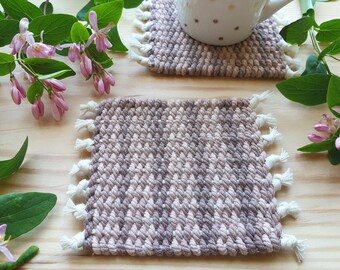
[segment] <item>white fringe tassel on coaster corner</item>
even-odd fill
[[[262,142],[264,147],[268,147],[278,140],[282,139],[282,135],[276,130],[276,118],[271,114],[258,114],[255,122],[259,129],[263,128],[265,126],[269,127],[269,134],[262,134]],[[305,242],[297,239],[295,236],[283,234],[281,238],[281,246],[282,250],[294,251],[299,262],[302,262],[304,258]],[[296,201],[290,202],[282,202],[277,205],[277,212],[280,219],[290,216],[297,219],[301,211],[301,210]],[[272,182],[275,192],[279,191],[284,186],[291,186],[293,183],[293,175],[290,169],[288,169],[282,174],[277,173],[272,176]],[[269,170],[280,164],[287,162],[289,157],[288,153],[282,149],[280,153],[267,156],[265,163]],[[253,95],[250,101],[251,108],[255,110],[258,106],[272,96],[273,92],[267,91],[262,93]]]
[[[151,49],[152,51],[152,46],[148,42],[151,35],[150,30],[153,24],[150,20],[151,16],[150,9],[152,4],[152,0],[144,0],[140,6],[136,10],[136,18],[133,22],[134,26],[142,33],[140,34],[134,34],[129,46],[135,50],[129,50],[129,58],[133,61],[135,61],[140,64],[147,67],[149,66],[149,61],[148,54]]]

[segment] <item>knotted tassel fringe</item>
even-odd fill
[[[291,186],[293,183],[293,174],[290,169],[288,169],[282,174],[274,174],[272,182],[274,187],[275,191],[281,190],[282,186]]]
[[[84,128],[85,128],[90,132],[94,132],[96,128],[94,124],[94,120],[92,119],[77,119],[75,125],[75,129],[78,131]]]
[[[80,107],[80,116],[84,117],[85,116],[89,113],[94,114],[96,113],[98,108],[98,104],[97,103],[93,101],[89,101],[87,104],[81,104]]]
[[[76,165],[75,163],[71,169],[69,174],[73,176],[74,175],[78,175],[76,174],[82,175],[86,175],[90,172],[91,166],[91,161],[90,159],[86,159],[84,160],[80,160]]]
[[[269,128],[269,134],[262,135],[262,138],[265,146],[268,146],[274,143],[275,141],[283,139],[282,138],[282,134],[278,132],[276,128]]]
[[[269,169],[271,169],[277,164],[287,162],[288,158],[289,158],[289,154],[285,151],[282,148],[281,154],[277,155],[271,155],[266,158],[266,165],[267,165]]]
[[[256,120],[256,126],[257,124],[258,128],[261,128],[267,125],[267,126],[272,127],[276,126],[276,119],[273,115],[269,113],[270,114],[258,114]]]
[[[83,179],[77,184],[79,185],[69,185],[67,193],[67,195],[69,198],[78,197],[86,197],[86,190],[88,186],[89,182],[87,179]]]
[[[68,199],[68,200],[65,207],[64,208],[64,213],[72,213],[77,220],[83,220],[85,219],[87,214],[86,209],[86,205],[82,203],[77,205],[70,199]]]
[[[261,94],[257,94],[253,95],[251,99],[250,100],[250,104],[251,108],[255,109],[259,104],[267,99],[273,95],[273,92],[271,91],[266,91]]]
[[[93,140],[88,138],[89,139],[80,140],[82,139],[77,139],[75,145],[75,149],[79,151],[85,150],[89,152],[92,152],[93,148],[94,141]]]
[[[71,249],[72,250],[76,252],[83,250],[83,246],[85,241],[85,231],[83,231],[78,233],[71,238],[64,236],[61,238],[60,243],[63,250]]]
[[[295,218],[297,218],[299,215],[301,211],[301,210],[298,205],[295,201],[291,201],[293,202],[284,202],[280,203],[277,209],[278,214],[281,219],[289,215]]]
[[[295,236],[291,235],[283,234],[281,237],[281,248],[284,250],[290,251],[294,251],[296,255],[298,260],[301,263],[304,259],[305,243],[306,242],[302,240],[298,240]]]

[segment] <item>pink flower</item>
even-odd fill
[[[43,117],[44,113],[44,105],[42,101],[41,102],[41,98],[37,98],[31,108],[32,113],[36,120],[41,119],[39,118]]]
[[[22,100],[22,99],[26,97],[26,92],[22,85],[19,83],[15,76],[12,76],[10,80],[12,85],[11,90],[11,95],[13,100],[15,104],[20,105]]]
[[[81,72],[85,78],[89,78],[92,74],[92,68],[93,70],[92,63],[91,58],[90,60],[85,53],[81,56],[80,64],[80,68]]]
[[[108,39],[106,35],[111,29],[114,25],[115,24],[111,23],[104,28],[100,29],[98,28],[97,19],[97,15],[95,11],[90,11],[89,16],[89,20],[94,32],[90,37],[87,43],[87,47],[88,46],[95,40],[96,40],[96,48],[98,52],[103,52],[112,47],[112,45]]]
[[[22,18],[20,21],[19,25],[20,33],[16,34],[13,38],[9,46],[11,48],[12,48],[11,54],[14,55],[19,52],[23,45],[25,44],[26,40],[26,33],[28,28],[29,22],[27,18]]]
[[[55,53],[55,49],[53,46],[47,45],[43,43],[42,39],[41,38],[41,42],[35,42],[35,41],[32,34],[30,32],[26,37],[26,39],[29,45],[26,50],[26,54],[28,58],[49,58],[53,57]],[[43,32],[41,35],[42,36]]]
[[[335,142],[335,146],[339,151],[340,149],[340,137],[338,137]]]
[[[8,225],[4,224],[0,226],[0,252],[1,252],[6,256],[9,261],[13,262],[17,261],[16,260],[11,253],[7,247],[9,243],[10,240],[5,240],[5,233]]]
[[[56,121],[60,121],[63,114],[68,110],[68,106],[60,92],[53,92],[53,90],[50,98],[51,100],[51,112],[53,117]]]
[[[48,79],[44,80],[44,84],[49,87],[58,92],[62,92],[66,90],[66,86],[60,81],[54,78],[50,79]]]
[[[95,88],[99,94],[99,95],[108,94],[110,93],[110,86],[114,86],[115,85],[115,81],[112,75],[111,74],[104,71],[102,74],[95,74],[93,77],[93,81]]]
[[[313,142],[315,143],[319,143],[324,141],[328,139],[329,138],[325,136],[321,136],[316,134],[310,134],[309,136],[308,134],[308,139]]]
[[[69,48],[68,57],[70,61],[74,63],[77,60],[81,61],[80,49],[80,45],[75,43],[69,43],[67,44],[63,44],[56,47],[59,50],[66,49],[64,48]]]

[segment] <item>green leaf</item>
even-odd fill
[[[123,6],[124,5],[122,0],[117,0],[110,2],[99,5],[91,8],[90,10],[97,12],[98,26],[100,29],[105,27],[111,23],[112,22],[116,23],[117,24],[122,14]],[[89,21],[88,14],[86,14],[86,20]]]
[[[120,38],[117,26],[113,27],[108,33],[108,37],[112,44],[112,47],[109,49],[112,51],[120,52],[124,52],[128,51],[128,49],[123,43]]]
[[[44,75],[40,75],[39,74],[38,79],[42,80],[54,78],[58,78],[60,77],[69,71],[70,70],[62,70],[49,74]]]
[[[36,81],[28,88],[27,93],[27,97],[28,101],[32,104],[34,104],[35,99],[42,96],[44,89],[43,85],[38,81]]]
[[[333,148],[328,151],[328,158],[330,162],[332,165],[336,165],[340,164],[340,150],[336,149],[334,145]]]
[[[113,65],[113,61],[112,60],[106,53],[102,52],[98,52],[94,44],[92,44],[86,49],[89,54],[93,59],[101,64],[104,69],[111,67]]]
[[[302,18],[286,26],[280,31],[280,35],[283,37],[285,41],[291,44],[296,44],[300,45],[305,42],[308,36],[308,30],[313,26],[315,22],[314,22],[313,18],[309,17],[302,17]]]
[[[0,2],[5,12],[13,18],[19,20],[25,17],[31,20],[35,18],[43,15],[43,12],[37,7],[33,4],[29,2],[26,0],[0,0]]]
[[[337,75],[332,75],[329,82],[328,88],[327,99],[327,103],[329,108],[332,112],[337,118],[340,118],[340,113],[339,113],[332,108],[335,107],[340,107],[340,77],[336,76]]]
[[[325,103],[327,94],[328,84],[330,79],[330,75],[320,74],[311,74],[300,77],[294,78],[281,82],[276,85],[279,91],[287,98],[293,101],[309,106],[321,104]]]
[[[7,224],[6,235],[10,235],[12,239],[16,238],[21,235],[28,232],[40,224],[46,217],[48,213],[52,210],[56,203],[57,199],[56,195],[49,193],[27,192],[29,193],[11,193],[0,196],[0,224]]]
[[[11,175],[17,171],[19,169],[23,162],[25,157],[28,145],[28,138],[27,136],[23,144],[20,149],[17,153],[12,159],[3,161],[0,161],[0,180],[1,180]],[[0,224],[2,224],[1,221]],[[1,218],[1,213],[0,216]]]
[[[4,53],[0,53],[0,76],[4,76],[10,73],[15,69],[16,65],[14,61],[14,56],[9,54]]]
[[[310,55],[307,60],[306,62],[306,66],[305,70],[302,74],[302,76],[309,74],[327,74],[327,70],[324,64],[319,61],[317,56],[315,55]]]
[[[19,31],[19,21],[15,20],[1,20],[0,23],[0,47],[10,44],[15,34],[17,34]]]
[[[317,40],[321,42],[332,42],[335,40],[340,37],[340,19],[335,19],[333,20],[327,21],[321,24],[317,34],[316,37]]]
[[[305,152],[309,152],[313,153],[327,151],[332,148],[332,147],[335,143],[335,141],[333,140],[328,140],[318,143],[312,143],[298,149],[298,151]]]
[[[26,250],[24,251],[16,261],[17,262],[9,262],[1,263],[0,265],[0,269],[5,270],[19,269],[19,267],[23,266],[27,263],[38,254],[39,250],[40,249],[36,246],[31,246]]]
[[[80,20],[85,21],[85,17],[87,13],[88,13],[91,8],[95,6],[95,4],[93,0],[89,1],[77,14],[76,17]]]
[[[39,7],[41,11],[45,14],[52,14],[53,12],[53,6],[51,2],[48,2],[46,8],[46,13],[45,11],[45,7],[46,3],[44,0],[44,3],[43,1]]]
[[[0,20],[3,20],[4,19],[4,15],[0,10]]]
[[[321,60],[327,55],[335,55],[340,54],[340,37],[337,39],[322,51],[319,55],[318,59]]]
[[[66,70],[68,71],[55,78],[62,79],[68,77],[73,76],[76,74],[68,65],[63,62],[52,59],[42,58],[27,58],[23,60],[27,66],[28,65],[35,73],[42,75],[48,75],[57,72]]]
[[[42,16],[34,19],[29,25],[29,30],[33,32],[35,37],[39,39],[41,31],[44,31],[43,34],[44,43],[52,45],[57,45],[61,43],[66,39],[70,38],[70,33],[72,26],[77,20],[74,16],[65,14],[47,14],[49,15]]]
[[[137,7],[144,1],[142,0],[124,0],[124,8],[128,9]]]
[[[89,32],[88,32],[86,27],[81,23],[79,22],[75,22],[72,27],[71,30],[71,38],[72,42],[77,43],[82,42],[86,42],[89,38]]]

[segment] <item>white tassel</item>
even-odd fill
[[[142,56],[136,53],[132,50],[129,50],[129,59],[135,61],[143,66],[148,67],[149,65],[149,59],[148,57]]]
[[[293,183],[293,174],[290,169],[288,169],[282,174],[275,174],[273,175],[273,179],[272,181],[275,191],[281,190],[282,186],[291,186]]]
[[[300,76],[303,72],[305,68],[304,66],[299,59],[293,58],[287,55],[286,54],[285,59],[287,64],[286,67],[286,79],[288,79],[294,77]]]
[[[91,161],[90,159],[86,159],[84,160],[80,160],[76,165],[75,163],[71,169],[69,174],[73,176],[73,175],[77,175],[77,174],[81,175],[85,175],[89,174],[91,167]]]
[[[152,1],[146,0],[145,0],[140,4],[139,8],[143,10],[150,10],[150,9],[152,6]]]
[[[266,91],[261,94],[257,94],[253,95],[251,99],[250,100],[250,104],[251,108],[255,109],[259,104],[267,99],[273,95],[273,92],[271,91]]]
[[[86,128],[89,132],[94,132],[95,128],[96,128],[94,124],[94,120],[92,119],[77,119],[75,125],[75,129],[78,131],[82,129],[82,128]]]
[[[147,53],[152,49],[152,45],[148,44],[143,44],[136,39],[132,39],[130,43],[130,47],[132,47],[136,48],[145,56],[147,56]]]
[[[87,179],[83,179],[77,184],[79,185],[69,185],[67,193],[67,196],[70,198],[76,197],[81,198],[86,197],[86,190],[88,186],[89,182]]]
[[[273,115],[269,113],[270,114],[258,114],[256,120],[256,126],[257,124],[258,128],[261,128],[266,125],[270,127],[272,127],[276,126],[276,119]]]
[[[269,134],[262,135],[262,138],[265,146],[268,146],[274,143],[275,141],[283,139],[282,138],[282,134],[278,132],[276,128],[269,128]]]
[[[60,243],[63,250],[67,250],[70,249],[76,252],[82,250],[83,250],[83,246],[85,241],[85,231],[83,231],[78,233],[71,238],[64,236],[60,239]]]
[[[279,215],[280,219],[281,219],[289,215],[295,218],[297,218],[299,215],[301,211],[301,210],[298,205],[295,201],[291,201],[293,202],[283,202],[278,205],[277,211]]]
[[[93,113],[93,114],[97,112],[98,108],[98,104],[97,103],[93,101],[90,101],[86,104],[81,104],[80,106],[81,116],[84,116],[88,113]]]
[[[151,33],[150,32],[146,32],[142,34],[132,34],[132,38],[138,40],[140,42],[144,42],[142,43],[149,41],[151,37]]]
[[[284,152],[283,148],[280,155],[271,155],[266,158],[266,164],[270,170],[272,168],[277,164],[280,163],[288,162],[287,161],[289,157],[289,155],[285,150]]]
[[[283,250],[290,251],[294,251],[296,255],[298,260],[301,263],[304,259],[305,243],[306,242],[302,240],[298,240],[295,236],[291,235],[283,234],[281,238],[281,247]]]
[[[140,9],[136,9],[136,18],[137,18],[142,21],[146,21],[150,20],[151,16],[151,12],[149,11],[144,11]]]
[[[288,43],[282,39],[280,42],[280,44],[284,51],[285,55],[292,57],[295,57],[299,52],[299,47],[296,45],[292,45]]]
[[[87,214],[86,209],[86,205],[82,203],[77,205],[70,199],[68,199],[68,200],[65,207],[64,208],[64,213],[72,213],[77,220],[83,220],[85,219]]]
[[[75,149],[79,151],[85,150],[89,152],[92,152],[93,148],[94,141],[93,140],[88,138],[89,139],[80,140],[82,139],[77,139],[75,145]]]
[[[139,20],[135,19],[133,22],[133,25],[137,28],[143,32],[146,32],[150,30],[153,24],[152,20],[145,23]]]

